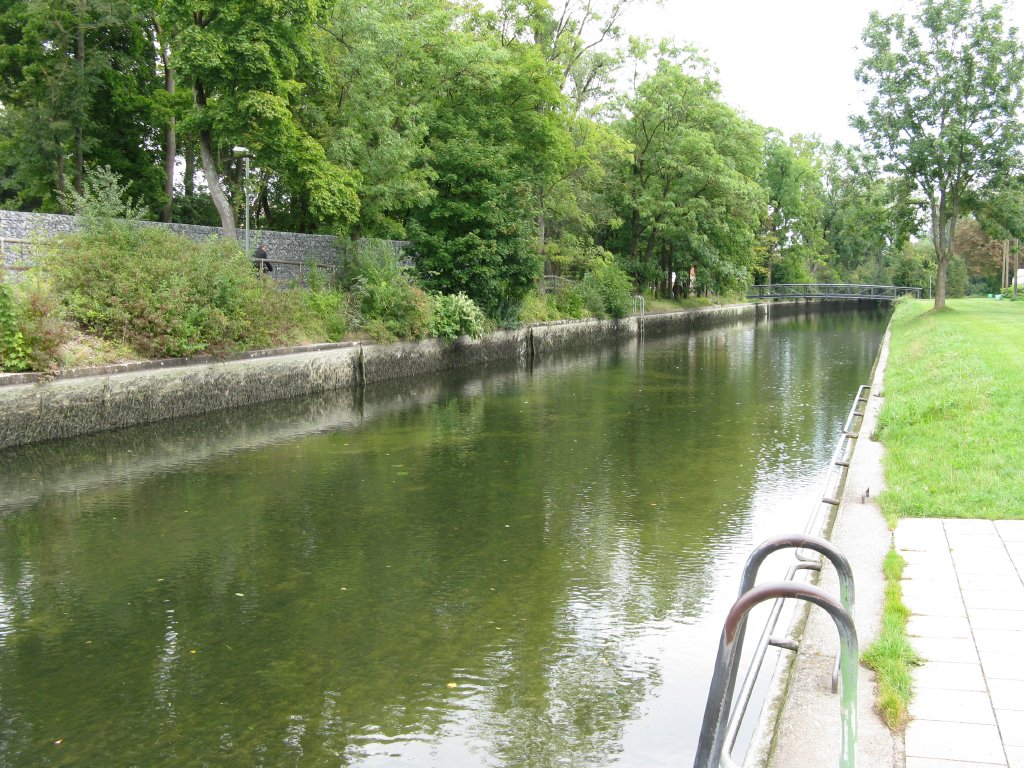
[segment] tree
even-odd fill
[[[825,238],[831,251],[837,279],[843,282],[881,282],[887,258],[902,247],[917,228],[918,208],[911,202],[906,183],[897,178],[883,174],[877,156],[859,147],[849,147],[836,143],[824,150],[823,159],[824,206],[822,217]]]
[[[1015,28],[1004,29],[1001,7],[986,8],[980,0],[922,0],[918,12],[909,20],[903,13],[885,17],[873,12],[862,39],[870,53],[857,67],[857,79],[874,89],[865,113],[851,120],[869,146],[887,161],[885,168],[909,182],[926,198],[937,261],[935,309],[945,307],[947,275],[957,225],[967,193],[995,183],[1019,164],[1024,128],[1022,117],[1024,58]]]
[[[145,16],[135,4],[126,0],[13,0],[0,11],[0,101],[5,106],[0,116],[0,158],[0,199],[10,200],[18,208],[60,210],[60,198],[71,186],[81,193],[86,165],[107,165],[132,182],[133,191],[153,210],[162,204],[162,172],[154,165],[156,129],[154,91],[159,89]]]
[[[708,287],[723,291],[748,281],[764,200],[756,180],[761,160],[763,132],[719,100],[719,87],[692,52],[661,46],[655,71],[636,86],[635,92],[622,99],[614,127],[633,148],[612,191],[623,226],[604,240],[639,281],[659,283],[668,290],[670,273],[687,274],[693,265]],[[635,40],[631,54],[640,62],[650,53],[647,46]]]
[[[449,293],[465,292],[491,317],[500,318],[513,312],[541,274],[542,261],[538,249],[536,197],[531,194],[570,141],[557,109],[563,98],[545,61],[534,46],[518,44],[500,46],[488,35],[473,36],[469,31],[452,40],[451,60],[428,143],[436,197],[412,211],[408,225],[421,277],[430,288]]]
[[[768,210],[763,233],[767,255],[765,276],[768,283],[777,282],[790,283],[811,281],[818,268],[824,264],[825,253],[822,217],[824,205],[818,141],[795,135],[788,143],[777,131],[771,131],[766,140],[761,180],[768,202]]]
[[[329,160],[321,144],[308,133],[296,118],[307,82],[321,76],[315,45],[315,24],[323,12],[319,0],[232,0],[204,3],[191,0],[163,0],[160,19],[177,79],[191,87],[195,106],[182,127],[197,134],[202,165],[212,200],[220,217],[225,236],[234,237],[235,213],[222,183],[218,154],[242,143],[254,153],[254,165],[264,170],[266,183],[285,189],[284,197],[292,209],[293,229],[300,231],[323,224],[345,228],[354,222],[358,209],[353,172]]]

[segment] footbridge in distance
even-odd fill
[[[754,285],[749,288],[746,298],[756,301],[803,299],[819,299],[838,300],[845,299],[883,301],[894,301],[907,295],[920,299],[921,287],[851,284],[803,283],[801,284],[784,284]]]

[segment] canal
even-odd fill
[[[0,453],[0,765],[9,766],[630,766],[678,766],[691,761],[724,614],[735,595],[739,567],[752,546],[768,535],[802,529],[858,385],[866,382],[887,320],[882,312],[845,312],[725,327],[560,356],[526,367],[503,366],[279,403]]]

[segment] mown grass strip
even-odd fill
[[[862,662],[875,672],[878,689],[877,706],[885,722],[894,730],[900,729],[907,723],[909,706],[912,695],[912,668],[921,663],[921,659],[909,643],[906,632],[909,611],[902,601],[901,579],[906,562],[895,550],[890,550],[884,561],[883,569],[886,577],[886,587],[882,620],[882,628],[878,639],[868,647],[862,655]]]
[[[885,404],[879,417],[878,434],[885,448],[883,463],[888,488],[879,501],[891,527],[902,516],[989,518],[1024,518],[1024,408],[1020,405],[1024,380],[1024,303],[976,299],[950,300],[945,311],[933,312],[928,301],[901,302],[893,316],[889,359],[885,381]]]

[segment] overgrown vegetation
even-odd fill
[[[891,526],[903,516],[994,518],[1023,518],[1021,495],[1024,484],[1024,452],[1019,388],[1024,376],[1024,303],[981,299],[950,300],[945,311],[929,311],[925,301],[901,301],[891,323],[892,335],[885,385],[885,403],[879,418],[878,434],[886,448],[883,460],[888,488],[881,497],[882,508]]]
[[[893,731],[900,729],[907,723],[909,706],[912,694],[912,669],[922,661],[910,644],[905,631],[910,613],[902,600],[901,580],[906,561],[894,550],[890,550],[886,556],[883,566],[886,582],[881,631],[877,640],[861,654],[864,664],[875,671],[878,689],[877,705],[882,717]]]

